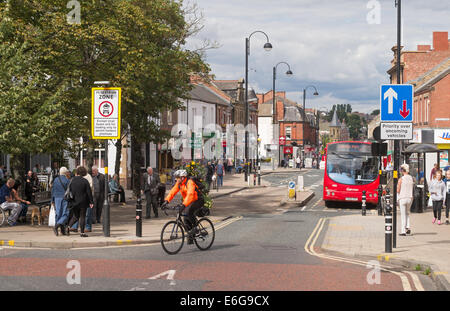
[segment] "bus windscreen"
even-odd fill
[[[370,144],[352,143],[341,143],[328,145],[326,168],[328,176],[335,182],[337,183],[349,185],[363,185],[371,183],[377,179],[378,175],[378,158],[371,155],[371,148]]]

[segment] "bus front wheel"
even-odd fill
[[[330,201],[325,201],[325,206],[328,208],[334,208],[336,206],[335,203],[336,202]]]

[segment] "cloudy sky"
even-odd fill
[[[260,30],[265,32],[274,48],[268,53],[262,48],[266,40],[263,34],[257,33],[252,36],[250,41],[251,53],[249,59],[249,85],[259,92],[265,92],[272,89],[272,69],[278,62],[288,62],[294,75],[290,77],[285,75],[288,66],[281,64],[277,66],[276,90],[286,90],[288,98],[301,103],[303,88],[311,84],[317,87],[320,96],[313,96],[313,90],[308,88],[306,106],[330,110],[333,104],[352,104],[353,111],[370,112],[379,107],[379,85],[390,81],[386,72],[390,67],[390,62],[393,56],[391,49],[396,43],[396,10],[393,0],[204,0],[191,0],[197,4],[204,16],[202,31],[188,42],[188,48],[198,46],[201,40],[206,39],[216,41],[220,44],[219,48],[206,51],[206,59],[217,79],[237,79],[245,76],[245,40],[253,31]],[[415,50],[418,44],[432,44],[432,31],[450,31],[450,0],[402,0],[403,34],[402,44],[408,50]],[[379,4],[379,21],[374,8],[373,4]]]

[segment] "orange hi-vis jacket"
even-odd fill
[[[180,191],[183,198],[183,205],[187,207],[188,206],[199,199],[197,194],[196,187],[197,187],[194,181],[190,179],[185,179],[181,184],[178,180],[165,199],[169,202],[174,198],[176,194]]]

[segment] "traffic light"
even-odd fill
[[[373,142],[371,145],[371,152],[373,156],[387,156],[387,143],[379,143]]]

